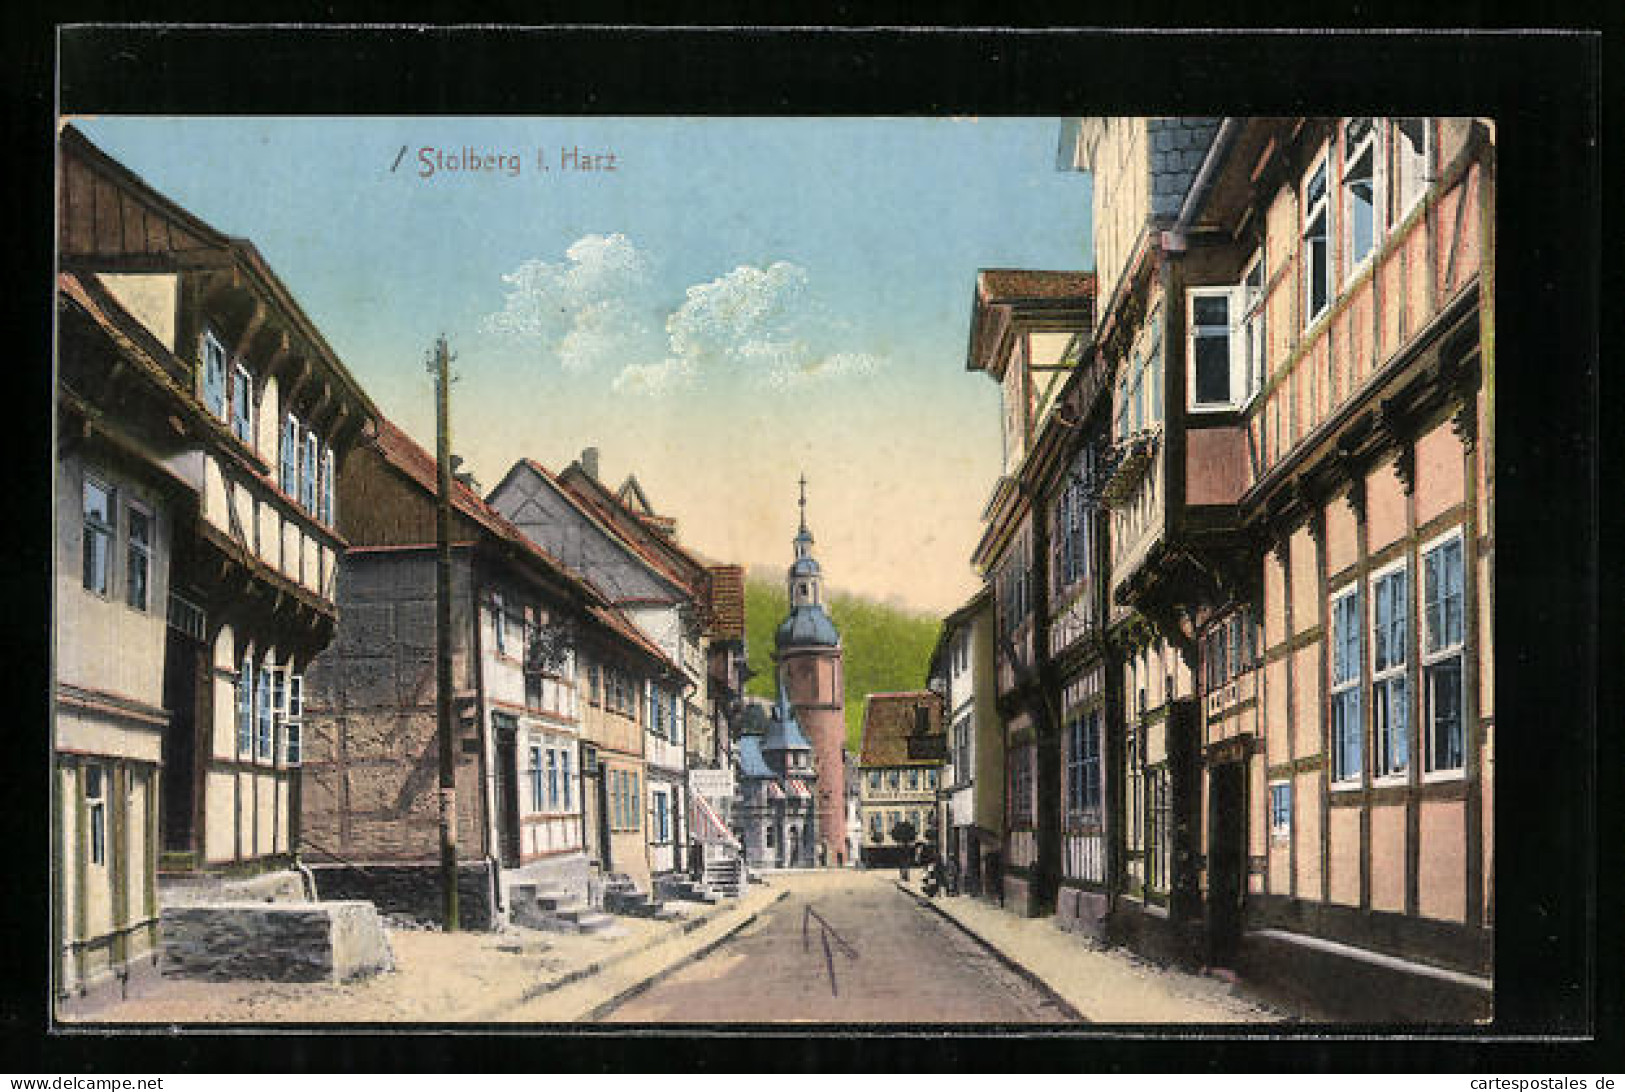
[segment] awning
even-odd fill
[[[785,799],[785,793],[776,782],[772,781],[767,782],[768,795],[770,799]]]
[[[811,798],[812,794],[807,785],[802,781],[798,779],[790,779],[789,786],[791,795],[800,798]]]
[[[693,817],[693,830],[696,837],[702,842],[712,844],[724,844],[739,850],[740,844],[704,797],[696,793],[690,796],[695,805]]]

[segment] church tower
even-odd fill
[[[783,693],[793,707],[795,716],[812,746],[816,771],[817,821],[816,838],[818,862],[834,866],[850,863],[845,860],[844,740],[845,736],[843,653],[839,632],[825,610],[822,572],[812,552],[814,541],[806,520],[806,478],[800,478],[800,527],[793,541],[795,558],[786,575],[790,611],[776,631],[774,657]]]

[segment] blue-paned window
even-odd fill
[[[1429,549],[1423,556],[1423,630],[1422,637],[1424,746],[1427,772],[1460,771],[1465,764],[1465,729],[1463,715],[1463,662],[1465,642],[1464,595],[1464,564],[1462,538],[1456,534]]]
[[[1407,684],[1408,621],[1410,614],[1408,570],[1402,566],[1377,577],[1372,586],[1372,703],[1374,754],[1374,774],[1379,777],[1403,774],[1409,768],[1409,700]]]
[[[1362,774],[1363,729],[1361,711],[1362,652],[1361,596],[1357,587],[1332,601],[1332,641],[1333,655],[1331,697],[1331,742],[1334,782],[1358,781]]]

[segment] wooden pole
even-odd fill
[[[446,932],[455,932],[460,928],[457,881],[454,720],[453,714],[452,625],[450,524],[451,520],[451,451],[449,413],[449,352],[444,336],[436,340],[434,352],[437,427],[436,588],[436,709],[439,762],[439,815],[443,927]]]

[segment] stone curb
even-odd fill
[[[1068,1018],[1081,1023],[1092,1022],[1079,1011],[1036,973],[988,939],[942,908],[933,900],[912,889],[899,880],[892,881],[898,889],[954,926],[993,955],[997,960],[1036,988]]]
[[[586,1023],[599,1021],[619,1007],[679,970],[708,956],[758,919],[762,911],[786,899],[790,892],[782,891],[764,905],[724,931],[720,936],[620,991],[616,995],[587,1011],[576,1022]]]

